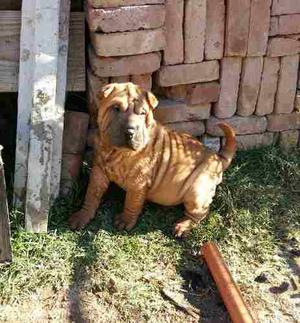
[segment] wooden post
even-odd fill
[[[12,258],[12,255],[10,241],[10,231],[9,214],[7,202],[6,189],[3,163],[1,155],[2,146],[0,146],[0,264],[3,263],[11,262]]]
[[[23,0],[22,7],[22,18],[20,48],[20,60],[19,83],[17,140],[15,180],[14,189],[16,206],[25,208],[25,226],[28,231],[43,232],[47,231],[48,215],[52,199],[56,197],[59,191],[63,122],[63,116],[66,86],[69,16],[70,0],[54,0],[50,1],[38,0]]]

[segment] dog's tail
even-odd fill
[[[225,145],[222,147],[219,153],[223,166],[224,171],[225,170],[229,167],[237,149],[235,134],[234,130],[227,124],[225,123],[219,123],[218,125],[223,131],[225,135],[226,141]]]

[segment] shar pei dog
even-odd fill
[[[150,201],[167,206],[173,206],[183,203],[185,208],[183,217],[178,220],[174,227],[174,235],[178,237],[185,236],[193,227],[207,216],[217,186],[222,180],[222,173],[228,168],[236,151],[236,141],[233,129],[224,123],[218,125],[225,133],[226,142],[218,153],[214,152],[205,147],[201,142],[187,134],[177,133],[158,123],[154,118],[153,111],[158,105],[156,97],[151,93],[129,82],[120,84],[114,83],[103,87],[98,95],[98,114],[97,121],[99,129],[95,143],[95,152],[92,169],[84,202],[81,209],[70,217],[69,222],[71,229],[81,229],[94,218],[101,199],[108,187],[110,182],[114,182],[126,191],[125,205],[122,213],[115,216],[115,226],[119,229],[131,230],[135,225],[146,201]]]

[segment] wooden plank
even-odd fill
[[[1,0],[0,3],[0,10],[21,10],[22,0]]]
[[[47,231],[48,214],[51,203],[51,197],[56,196],[56,190],[59,185],[60,170],[56,171],[56,167],[60,167],[62,138],[62,129],[58,130],[63,124],[63,113],[66,79],[66,60],[68,49],[68,29],[70,0],[54,0],[47,3],[42,0],[23,0],[20,51],[20,63],[17,136],[16,163],[15,184],[20,174],[23,181],[22,186],[15,187],[15,194],[23,193],[26,186],[25,219],[25,226],[28,231],[39,232]],[[24,196],[18,196],[20,202],[24,202]],[[36,16],[40,19],[31,19]],[[26,134],[24,139],[22,133]]]
[[[6,189],[4,173],[4,168],[2,159],[1,154],[2,146],[0,146],[0,264],[3,263],[11,262],[12,258],[12,254],[10,242],[10,229],[9,214],[7,202]]]
[[[18,92],[19,51],[21,20],[21,11],[0,11],[0,92]],[[70,27],[68,61],[67,86],[67,91],[85,91],[86,87],[85,78],[85,35],[84,12],[72,12],[70,18]]]

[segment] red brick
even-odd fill
[[[131,81],[134,83],[138,85],[144,89],[148,91],[151,91],[152,85],[152,75],[150,74],[145,74],[141,75],[132,75],[131,77]]]
[[[158,72],[157,77],[157,82],[159,86],[171,86],[181,84],[187,84],[200,82],[204,82],[216,80],[219,78],[219,65],[218,61],[209,61],[205,62],[192,64],[186,64],[171,66],[162,66]]]
[[[100,9],[95,9],[89,6],[87,9],[87,19],[90,31],[100,31],[106,33],[113,32],[117,32],[130,31],[142,29],[155,29],[163,26],[165,18],[165,5],[143,5],[141,6],[133,6],[119,7]]]
[[[179,133],[187,133],[195,137],[200,136],[205,132],[205,130],[204,123],[201,121],[189,121],[187,122],[179,122],[167,124],[166,126],[171,129]]]
[[[214,151],[219,152],[219,151],[221,147],[220,138],[218,137],[213,137],[206,134],[202,136],[201,141],[205,146]]]
[[[255,114],[260,116],[272,113],[274,108],[275,96],[277,88],[278,78],[280,66],[279,58],[273,58],[265,57],[261,82]]]
[[[141,30],[129,32],[115,33],[104,34],[91,32],[91,42],[94,48],[97,55],[106,57],[115,56],[133,55],[152,52],[161,50],[165,47],[166,43],[164,29],[159,28],[152,30]]]
[[[220,91],[220,84],[217,82],[211,82],[207,83],[201,83],[188,86],[187,102],[190,104],[204,104],[208,103],[215,102],[218,100]]]
[[[276,15],[291,14],[300,13],[300,2],[297,0],[273,0],[272,11],[272,15]]]
[[[281,16],[279,17],[278,30],[278,34],[283,35],[296,34],[300,33],[300,14],[296,14],[298,15],[287,15]]]
[[[266,132],[265,133],[259,134],[252,134],[248,135],[236,136],[238,150],[246,150],[251,149],[272,145],[274,142],[274,133]]]
[[[299,41],[292,39],[285,38],[281,38],[277,37],[279,38],[271,38],[269,41],[267,53],[268,56],[273,57],[283,56],[296,54],[300,52],[300,41]]]
[[[226,56],[246,56],[247,52],[248,35],[249,31],[250,11],[250,0],[228,0],[227,3],[226,37],[225,44],[225,52]]]
[[[266,52],[268,38],[270,21],[270,12],[271,0],[251,0],[251,10],[249,31],[248,46],[248,56],[263,56]]]
[[[130,76],[118,76],[114,77],[111,77],[110,79],[110,83],[122,83],[129,82],[130,80]]]
[[[300,113],[293,112],[295,113],[285,114],[272,114],[267,116],[268,123],[267,130],[270,131],[275,132],[287,130],[291,130],[300,129]]]
[[[62,164],[61,177],[63,180],[66,179],[75,179],[78,177],[82,164],[82,158],[81,154],[69,154],[63,153],[62,158]]]
[[[221,62],[221,75],[220,84],[221,88],[218,102],[214,105],[214,113],[217,117],[222,118],[228,118],[234,115],[236,111],[236,107],[238,95],[239,85],[242,63],[242,59],[237,57],[224,57]]]
[[[105,8],[110,7],[110,8],[114,7],[127,6],[137,5],[154,4],[162,4],[166,1],[164,0],[88,0],[89,5],[95,8],[99,8],[103,7]]]
[[[185,3],[184,31],[184,63],[194,63],[203,61],[204,55],[205,32],[206,24],[206,0],[186,0]]]
[[[108,57],[110,58],[100,57],[96,56],[95,52],[90,48],[89,51],[89,59],[91,68],[95,74],[101,77],[132,75],[146,74],[151,73],[160,68],[161,53],[150,53],[146,54],[129,56],[121,57]]]
[[[278,34],[279,17],[277,16],[273,16],[272,18],[271,16],[270,23],[269,36],[274,36]]]
[[[224,46],[225,26],[225,5],[224,0],[208,0],[207,3],[206,33],[205,48],[205,60],[220,59],[223,57]]]
[[[97,129],[99,128],[91,128],[88,130],[87,141],[87,145],[88,147],[92,147],[93,148],[95,144],[95,140],[99,130]]]
[[[162,95],[170,99],[177,100],[184,100],[186,99],[188,87],[190,85],[188,85],[183,84],[179,85],[161,88]]]
[[[63,152],[70,154],[79,154],[83,152],[85,147],[88,127],[89,121],[89,116],[87,113],[72,111],[66,111],[64,118],[64,123],[63,146]]]
[[[178,122],[183,122],[201,120],[209,118],[210,112],[210,104],[202,105],[188,105],[184,103],[170,100],[160,100],[158,108],[154,110],[154,115],[156,120],[163,124]]]
[[[239,135],[261,133],[265,132],[267,127],[267,119],[264,117],[251,116],[247,117],[234,116],[227,119],[220,119],[212,117],[206,121],[206,132],[211,135],[216,136],[223,136],[223,132],[217,125],[221,122],[225,122],[231,126],[232,126],[238,136]]]
[[[276,97],[275,108],[275,113],[289,113],[293,111],[296,92],[298,72],[299,59],[299,55],[295,55],[291,56],[286,56],[281,58],[281,62],[279,79]]]
[[[242,73],[240,83],[238,102],[237,114],[243,116],[248,116],[254,113],[259,91],[262,71],[263,65],[263,57],[248,57],[244,59],[243,64]]]
[[[279,144],[282,150],[287,151],[288,151],[292,148],[296,147],[299,141],[299,131],[295,130],[290,130],[286,131],[280,132],[279,139]]]
[[[88,67],[87,72],[87,79],[88,85],[87,89],[88,103],[88,108],[90,116],[90,123],[93,127],[97,125],[97,116],[98,110],[96,102],[96,98],[97,94],[103,86],[109,83],[109,78],[103,78],[96,76]]]
[[[166,0],[166,17],[165,21],[166,33],[166,46],[164,52],[163,58],[164,64],[168,65],[179,64],[183,62],[184,58],[184,52],[183,29],[184,0]]]

